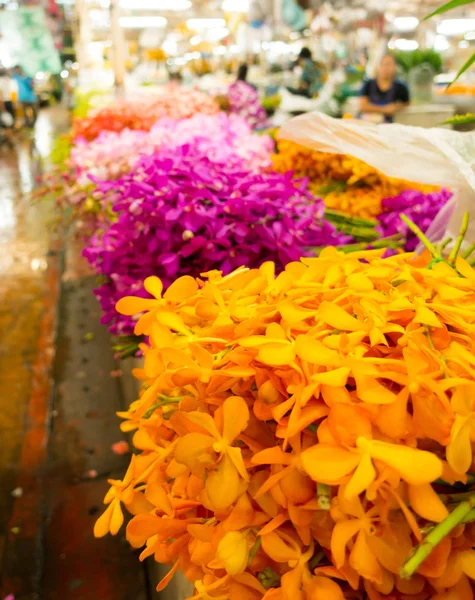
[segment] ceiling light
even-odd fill
[[[416,40],[412,40],[401,38],[394,40],[394,47],[399,50],[405,51],[409,51],[416,50],[419,46],[418,42]]]
[[[198,35],[194,35],[190,40],[190,44],[193,46],[198,45],[201,41],[201,37]]]
[[[458,47],[461,48],[469,48],[470,46],[470,45],[469,41],[463,40],[459,42]]]
[[[190,30],[200,30],[210,28],[221,28],[225,27],[226,23],[224,19],[220,18],[193,18],[195,19],[190,19],[186,22],[187,26]]]
[[[126,17],[120,17],[120,25],[124,28],[130,29],[151,28],[165,28],[168,22],[167,19],[161,16],[130,16]]]
[[[447,38],[443,35],[438,34],[440,35],[436,35],[434,42],[434,50],[441,52],[449,49],[450,48],[450,44]]]
[[[182,11],[187,10],[192,7],[192,2],[189,0],[120,0],[120,5],[122,8],[134,10],[152,10],[175,11]]]
[[[213,28],[208,31],[206,35],[206,39],[209,41],[216,42],[221,40],[228,36],[230,32],[228,31],[230,30],[225,27],[223,28]]]
[[[475,31],[471,31],[465,34],[465,40],[472,41],[470,40],[475,40]]]
[[[403,32],[408,31],[412,31],[418,27],[419,21],[416,17],[410,16],[405,17],[396,17],[393,22],[393,25],[396,30]]]
[[[223,12],[238,12],[245,13],[249,12],[250,4],[249,0],[223,0],[222,7]]]
[[[465,19],[459,18],[457,19],[446,19],[442,21],[437,27],[437,32],[442,35],[453,36],[465,34],[469,32],[473,32],[475,29],[475,19]]]

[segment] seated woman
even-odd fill
[[[248,70],[247,64],[242,64],[239,68],[236,81],[229,86],[227,97],[228,99],[230,112],[238,114],[245,118],[249,124],[254,129],[263,129],[269,126],[266,113],[260,101],[258,93],[254,87],[246,81]]]
[[[395,58],[389,54],[383,56],[379,65],[376,78],[365,82],[360,94],[360,118],[377,123],[392,123],[395,114],[410,104],[410,99],[409,91],[405,83],[395,79],[397,66]]]

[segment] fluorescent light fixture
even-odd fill
[[[221,18],[195,18],[187,20],[186,24],[189,29],[192,30],[198,31],[209,28],[224,28],[226,24],[225,20]]]
[[[132,29],[165,28],[168,22],[167,19],[161,16],[125,16],[120,18],[120,24],[123,28]]]
[[[399,50],[404,51],[410,51],[418,49],[419,45],[417,41],[415,40],[411,40],[403,38],[399,38],[394,41],[394,47]]]
[[[462,35],[475,30],[475,19],[469,19],[458,18],[454,19],[444,19],[437,27],[437,33],[449,36],[453,36]]]
[[[123,8],[133,10],[147,10],[180,11],[188,10],[192,6],[192,2],[189,0],[120,0],[120,6]]]
[[[233,12],[248,13],[250,6],[250,0],[223,0],[222,7],[223,12]]]
[[[438,34],[440,35],[436,35],[434,42],[434,50],[441,52],[448,50],[450,47],[450,43],[447,38],[446,36],[442,35]]]
[[[209,41],[215,42],[219,41],[228,36],[230,32],[228,31],[230,30],[225,27],[221,28],[217,28],[213,28],[209,30],[206,34],[206,39]]]
[[[396,17],[393,22],[393,25],[395,29],[402,32],[412,31],[418,27],[419,21],[416,17],[410,16],[405,17]]]

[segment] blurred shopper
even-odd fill
[[[395,58],[389,54],[385,54],[381,60],[377,72],[377,78],[369,80],[365,82],[360,94],[360,118],[377,123],[393,123],[394,115],[409,105],[410,101],[410,97],[409,90],[406,84],[396,79],[397,64]]]
[[[38,113],[38,99],[34,89],[33,79],[25,74],[20,66],[15,66],[13,74],[13,78],[16,82],[18,87],[18,100],[22,107],[24,114],[24,125],[27,127],[33,127],[36,121]]]
[[[0,109],[6,113],[10,114],[12,123],[12,127],[14,127],[16,118],[14,104],[12,100],[13,85],[13,81],[11,76],[7,69],[0,66]]]
[[[230,112],[238,114],[245,118],[249,124],[254,129],[262,129],[268,127],[267,115],[262,105],[256,88],[247,82],[248,68],[247,64],[241,64],[238,70],[236,81],[229,86],[227,97]]]
[[[310,98],[314,97],[322,86],[323,75],[322,71],[313,59],[312,54],[309,48],[305,47],[300,52],[297,61],[302,70],[299,83],[299,87],[295,89],[288,88],[292,93],[304,96]]]

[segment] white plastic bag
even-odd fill
[[[464,244],[475,243],[475,132],[462,133],[446,129],[426,129],[395,124],[376,125],[363,121],[334,119],[321,113],[311,113],[291,119],[281,128],[279,137],[295,142],[318,151],[351,155],[365,162],[390,177],[449,188],[454,191],[454,195],[434,221],[426,235],[435,243],[449,236],[455,239],[459,231],[464,212],[470,212],[470,223]]]

